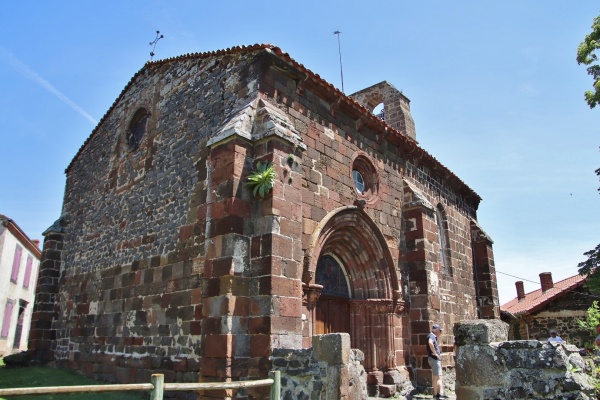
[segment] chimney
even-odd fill
[[[554,287],[552,276],[551,272],[544,272],[539,274],[542,291],[544,293],[548,290]]]
[[[40,247],[40,240],[38,239],[33,239],[32,241],[34,245],[38,248]]]
[[[517,299],[520,300],[521,300],[525,298],[524,285],[523,281],[516,281],[515,284],[517,292]]]

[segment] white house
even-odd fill
[[[27,349],[27,345],[35,294],[36,282],[40,263],[41,253],[38,240],[31,240],[13,220],[4,215],[0,214],[0,346],[0,356],[4,356],[9,354]]]

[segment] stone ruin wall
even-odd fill
[[[565,344],[555,344],[533,340],[507,341],[508,325],[500,320],[460,321],[453,327],[457,345],[456,370],[456,397],[461,400],[505,400],[530,399],[595,399],[593,383],[589,375],[585,373],[587,367],[576,346]]]

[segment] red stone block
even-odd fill
[[[219,219],[213,219],[211,225],[211,230],[210,237],[211,237],[233,233],[244,234],[244,218],[237,216],[233,215],[229,215]]]
[[[241,199],[237,198],[230,198],[225,200],[224,205],[225,213],[228,214],[235,215],[243,217],[247,217],[251,215],[252,203],[246,200]]]
[[[216,367],[217,363],[215,358],[203,357],[200,360],[200,367],[201,375],[204,377],[212,377],[216,376],[217,372]]]
[[[275,276],[267,276],[259,278],[259,294],[262,295],[269,295],[267,294],[294,297],[302,297],[302,282],[299,280]]]
[[[287,333],[300,332],[302,326],[302,322],[301,318],[295,317],[275,317],[275,316],[271,318],[271,333]]]
[[[239,316],[248,316],[250,312],[250,307],[251,299],[252,298],[248,297],[239,296],[235,298],[235,302],[233,304],[232,315]]]
[[[271,355],[270,340],[270,335],[262,334],[256,335],[250,335],[250,357],[268,357]]]
[[[302,302],[301,298],[281,297],[279,299],[279,315],[287,317],[301,317],[302,311]]]
[[[232,357],[232,353],[234,337],[230,334],[226,334],[216,335],[207,335],[205,339],[205,344],[204,346],[205,352],[204,356],[217,358]]]
[[[272,244],[271,253],[274,256],[279,256],[283,258],[292,259],[293,244],[293,240],[289,237],[283,236],[275,234],[272,234],[271,237]]]
[[[203,305],[201,304],[197,304],[194,308],[194,319],[199,320],[201,320],[203,316],[203,311],[202,313],[203,307]]]
[[[202,333],[202,321],[198,321],[200,320],[196,321],[191,321],[190,324],[190,334],[195,335],[201,335]]]
[[[183,358],[185,359],[177,359],[173,361],[173,370],[175,371],[186,372],[187,370],[187,359]]]
[[[271,317],[264,316],[260,317],[253,317],[248,319],[248,329],[249,333],[254,334],[266,334],[270,333],[271,329]]]
[[[213,276],[234,275],[234,265],[232,257],[223,257],[212,261],[212,270]]]
[[[193,225],[184,225],[186,226],[181,226],[179,229],[179,240],[182,241],[186,241],[191,237],[193,230]]]

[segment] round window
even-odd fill
[[[352,163],[351,176],[356,191],[358,195],[359,199],[364,199],[368,204],[372,204],[376,202],[378,198],[379,175],[376,167],[370,157],[366,153],[359,151],[354,155]]]
[[[356,189],[360,194],[364,194],[365,185],[363,177],[359,171],[355,169],[352,172],[354,183]]]

